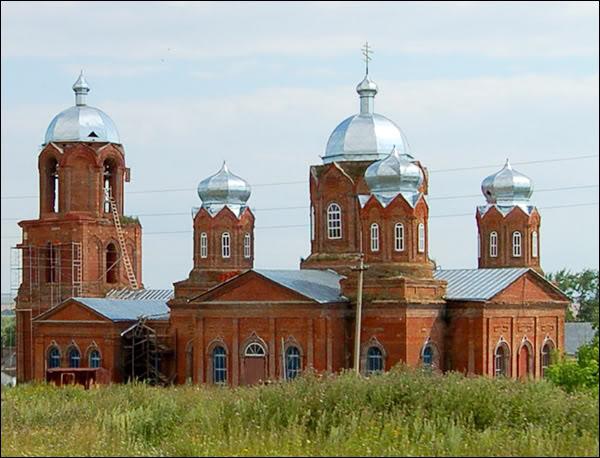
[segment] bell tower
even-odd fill
[[[75,105],[56,115],[48,127],[38,160],[39,182],[39,219],[19,221],[23,240],[16,246],[21,252],[22,279],[16,299],[17,329],[17,377],[20,382],[30,380],[32,375],[31,319],[71,297],[82,296],[104,296],[109,289],[141,285],[141,226],[138,220],[124,216],[124,183],[129,180],[129,170],[125,164],[125,154],[115,125],[111,118],[101,110],[87,105],[87,98],[90,88],[82,72],[73,86]]]
[[[487,203],[477,208],[476,215],[478,230],[478,268],[529,267],[543,273],[540,264],[540,231],[541,217],[536,207],[530,204],[530,198],[533,192],[533,183],[528,177],[515,170],[507,159],[503,169],[487,177],[483,180],[481,188]]]
[[[254,258],[254,216],[247,203],[251,193],[250,185],[244,180],[230,171],[224,162],[221,169],[215,174],[201,181],[198,186],[198,194],[202,202],[201,208],[194,209],[193,223],[194,235],[193,267],[188,279],[175,284],[175,299],[171,303],[175,304],[179,299],[196,296],[216,285],[246,270],[252,269]]]

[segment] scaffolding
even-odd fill
[[[81,242],[67,242],[65,243],[51,243],[41,246],[22,244],[11,247],[11,293],[13,297],[19,295],[21,301],[29,302],[34,314],[39,314],[42,310],[42,301],[45,309],[54,307],[69,297],[83,296],[83,255]]]
[[[121,333],[123,351],[122,370],[125,380],[129,382],[136,381],[141,381],[146,382],[152,385],[168,385],[173,383],[175,373],[169,378],[162,370],[164,358],[173,353],[171,349],[161,341],[155,330],[149,326],[147,322],[149,317],[145,316],[139,318],[137,323]]]

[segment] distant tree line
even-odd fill
[[[592,322],[597,331],[599,324],[599,273],[598,269],[585,269],[579,272],[572,272],[567,269],[563,269],[556,272],[547,274],[547,278],[565,293],[578,308],[576,313],[570,308],[568,308],[566,321]]]

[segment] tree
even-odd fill
[[[599,385],[599,338],[597,334],[592,343],[581,346],[578,351],[576,361],[567,359],[563,356],[560,360],[551,365],[547,370],[547,376],[551,382],[563,388],[568,392],[584,389],[591,389],[597,393]]]
[[[579,305],[579,311],[575,316],[569,308],[567,315],[567,321],[585,321],[592,322],[595,328],[598,329],[599,317],[599,273],[598,269],[585,269],[580,272],[572,272],[566,268],[554,273],[547,274],[547,278],[565,293],[574,303]]]
[[[2,348],[15,346],[16,328],[16,323],[14,317],[2,317],[1,326],[1,340]]]

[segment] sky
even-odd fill
[[[307,257],[310,249],[308,181],[309,165],[320,164],[328,138],[337,124],[360,109],[355,88],[365,73],[360,49],[367,40],[374,50],[368,73],[379,87],[374,110],[397,123],[409,140],[412,154],[430,169],[430,255],[442,268],[475,268],[477,263],[475,208],[485,202],[479,188],[484,177],[500,169],[506,159],[535,182],[532,200],[542,214],[540,253],[543,270],[598,268],[599,20],[598,2],[509,3],[343,2],[304,3],[72,2],[1,2],[1,248],[0,273],[3,293],[10,290],[10,248],[21,239],[17,221],[38,217],[38,184],[37,159],[47,126],[55,115],[75,103],[71,86],[83,68],[91,88],[87,103],[108,113],[118,127],[132,179],[126,186],[125,214],[139,215],[143,228],[143,282],[146,287],[165,288],[187,277],[192,265],[192,208],[201,205],[195,189],[200,180],[218,171],[223,162],[254,186],[249,203],[256,215],[255,267],[264,268],[298,268],[300,257]]]

